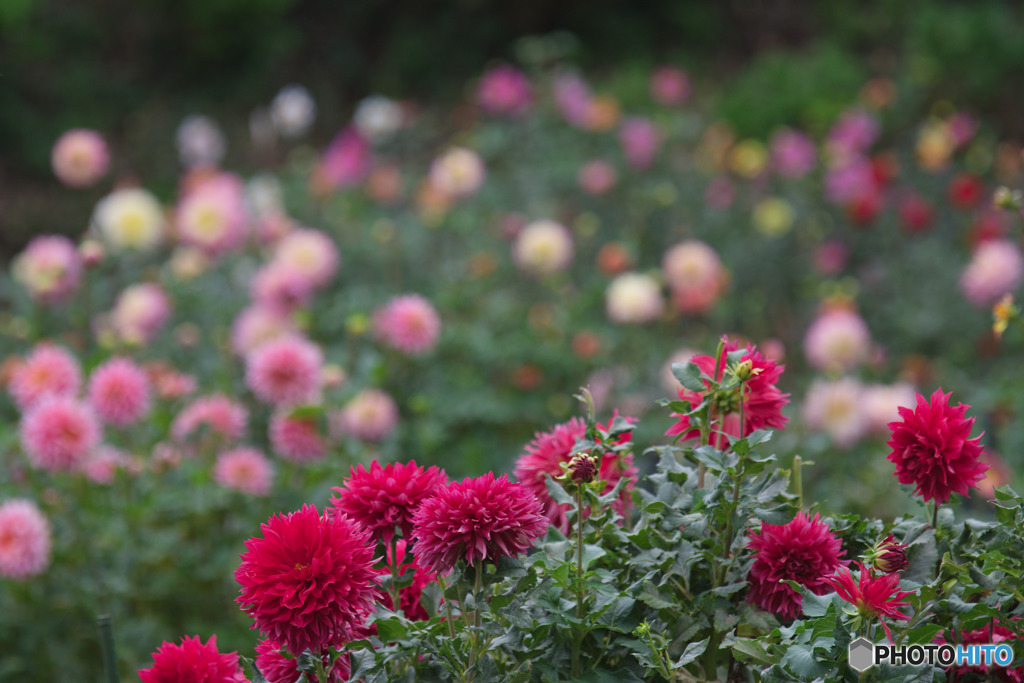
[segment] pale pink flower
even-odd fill
[[[871,350],[871,337],[867,326],[861,317],[855,312],[843,309],[832,309],[818,316],[807,330],[803,341],[804,351],[810,365],[817,369],[832,373],[842,374],[851,370],[866,361]]]
[[[107,486],[113,482],[118,470],[123,470],[132,474],[138,474],[140,469],[138,463],[125,453],[109,445],[100,445],[86,461],[82,464],[81,469],[86,478],[95,483]]]
[[[214,480],[220,485],[226,488],[255,496],[265,496],[270,492],[273,476],[273,469],[269,460],[260,451],[250,448],[238,448],[233,450],[223,452],[218,455],[214,470]]]
[[[864,388],[857,380],[850,378],[844,378],[834,381],[814,380],[803,403],[803,417],[809,429],[826,433],[838,448],[848,448],[866,434],[868,426],[863,409],[863,398]]]
[[[519,69],[507,64],[498,66],[486,72],[481,78],[477,93],[477,100],[482,108],[493,114],[521,115],[530,107],[532,96],[529,80]]]
[[[22,417],[20,428],[22,447],[33,466],[53,472],[74,470],[83,463],[100,441],[102,435],[100,424],[89,407],[70,396],[50,396],[42,400]]]
[[[828,144],[833,153],[839,156],[844,156],[865,153],[877,139],[880,133],[880,126],[877,119],[863,110],[853,109],[843,113],[833,125],[828,134]]]
[[[72,129],[61,135],[56,142],[51,153],[51,165],[56,176],[66,186],[76,188],[87,187],[96,183],[109,169],[110,156],[106,143],[97,131],[86,129]]]
[[[561,73],[555,76],[553,84],[553,92],[556,105],[563,117],[572,125],[578,128],[586,128],[588,113],[592,97],[590,88],[578,75],[567,73]]]
[[[110,316],[110,322],[115,333],[121,340],[129,344],[144,345],[153,339],[164,327],[171,315],[171,301],[161,286],[153,283],[142,283],[126,287],[118,297]]]
[[[864,387],[862,395],[862,410],[867,428],[872,434],[889,437],[890,433],[888,424],[901,419],[898,408],[914,405],[916,400],[916,393],[912,385],[908,383],[898,383],[891,385],[885,385],[877,384]]]
[[[310,304],[316,285],[306,272],[285,263],[271,262],[258,270],[250,282],[250,293],[255,305],[273,311],[282,317]]]
[[[552,220],[538,220],[527,225],[520,230],[513,245],[513,257],[518,266],[527,272],[538,275],[549,275],[565,269],[571,264],[574,252],[572,236],[566,227]]]
[[[179,202],[176,212],[175,226],[178,238],[184,244],[195,247],[212,256],[220,255],[237,249],[243,245],[248,236],[248,213],[245,201],[244,185],[240,179],[229,173],[216,173],[189,189]]]
[[[275,412],[271,420],[269,428],[269,438],[273,450],[286,459],[295,462],[306,462],[322,458],[327,453],[327,444],[320,428],[320,419],[316,416],[299,414],[286,410]]]
[[[673,301],[677,309],[685,313],[703,313],[713,307],[723,292],[729,281],[728,275],[715,250],[708,245],[698,240],[688,240],[670,247],[663,258],[662,271],[671,291]]]
[[[320,348],[305,338],[298,336],[290,336],[268,341],[248,354],[246,361],[246,385],[264,402],[276,406],[297,404],[312,399],[319,388],[319,381],[323,364],[323,356]]]
[[[606,292],[606,311],[610,320],[616,323],[647,323],[660,317],[664,309],[664,302],[660,285],[649,275],[637,273],[625,273],[614,277]]]
[[[686,71],[677,67],[667,65],[658,68],[652,73],[649,86],[651,95],[655,101],[664,106],[675,107],[683,105],[691,95],[691,85],[689,76]]]
[[[151,393],[148,379],[144,371],[131,360],[124,358],[114,358],[104,363],[94,370],[89,380],[88,399],[92,408],[100,419],[109,424],[124,427],[136,421],[149,411],[151,400]]]
[[[617,174],[614,167],[608,162],[601,160],[594,160],[585,164],[578,172],[577,181],[581,189],[586,193],[597,196],[605,194],[614,187],[617,180]]]
[[[99,201],[96,206],[92,218],[92,226],[106,244],[116,251],[151,251],[163,241],[166,225],[166,219],[163,206],[153,194],[144,189],[136,187],[129,187],[114,191]]]
[[[829,202],[840,205],[846,205],[856,201],[861,198],[873,195],[878,192],[875,177],[871,162],[863,157],[855,156],[840,161],[830,166],[825,175],[824,182],[824,193]]]
[[[462,147],[453,147],[434,160],[429,170],[429,181],[433,187],[448,197],[457,198],[463,198],[472,195],[482,186],[486,176],[486,171],[482,160],[476,152]]]
[[[10,579],[19,580],[25,579],[43,572],[50,564],[51,538],[50,526],[46,518],[32,501],[25,499],[11,499],[0,504],[0,576]]]
[[[396,428],[399,417],[398,408],[391,397],[386,393],[378,389],[367,388],[361,391],[349,401],[337,415],[336,424],[339,431],[362,441],[374,442],[382,440]]]
[[[387,345],[410,354],[422,354],[433,348],[437,342],[441,328],[441,321],[436,311],[427,299],[415,294],[409,294],[396,297],[373,313],[373,326],[375,335]]]
[[[245,431],[248,420],[248,413],[243,405],[221,394],[199,397],[191,402],[177,415],[172,424],[171,435],[178,440],[185,440],[201,427],[205,427],[229,441],[235,441],[241,438]]]
[[[23,286],[35,300],[45,304],[56,304],[65,301],[77,290],[80,283],[83,269],[81,258],[73,242],[66,237],[58,235],[45,235],[33,238],[26,247],[14,260],[11,267],[12,278]]]
[[[993,239],[981,242],[975,249],[970,262],[962,273],[959,282],[961,290],[970,303],[981,308],[989,307],[1005,294],[1014,292],[1020,285],[1024,271],[1024,260],[1018,247],[1010,241],[1003,239]]]
[[[232,325],[231,338],[232,347],[236,353],[243,356],[264,343],[282,337],[297,334],[297,330],[290,317],[273,308],[259,305],[252,305],[242,310],[235,319]]]
[[[35,346],[21,365],[16,368],[9,384],[8,389],[20,409],[24,411],[30,408],[46,396],[73,396],[78,393],[82,383],[82,375],[79,363],[75,357],[62,348],[44,342]]]
[[[334,277],[338,269],[340,258],[334,242],[328,235],[321,231],[305,228],[294,230],[283,236],[274,249],[272,261],[276,266],[283,266],[291,270],[303,273],[310,280],[314,287],[321,287],[328,284]]]

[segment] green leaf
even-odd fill
[[[561,504],[574,505],[575,502],[572,496],[570,496],[563,486],[556,481],[548,474],[545,478],[545,485],[551,498],[557,503]]]
[[[692,662],[704,653],[711,638],[706,638],[700,641],[688,644],[679,658],[673,662],[673,666],[678,669]]]
[[[590,544],[584,544],[582,556],[584,570],[588,570],[592,562],[606,555],[608,553],[601,546]]]
[[[648,582],[644,584],[640,594],[639,599],[654,609],[664,609],[677,606],[674,602],[665,599],[656,587],[652,583]]]
[[[636,626],[636,620],[629,618],[634,606],[636,603],[636,599],[628,596],[621,596],[612,602],[600,616],[597,621],[597,623],[611,630],[623,633],[631,633]]]
[[[682,386],[690,391],[702,393],[707,389],[702,378],[703,374],[699,366],[692,361],[685,364],[681,363],[673,363],[671,369],[673,376],[679,381]]]
[[[781,663],[803,680],[812,680],[820,676],[827,668],[815,659],[813,651],[810,646],[799,644],[794,644],[787,649]]]
[[[374,649],[360,649],[353,651],[349,651],[351,671],[348,681],[352,682],[360,680],[370,673],[378,668]]]

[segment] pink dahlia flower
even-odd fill
[[[577,441],[585,436],[586,424],[581,418],[576,417],[545,432],[536,433],[515,464],[514,475],[543,505],[543,513],[550,523],[566,533],[569,528],[567,513],[572,506],[557,503],[550,497],[545,482],[548,477],[557,477],[563,474],[563,463],[568,464],[571,459],[571,452]],[[603,493],[611,491],[623,477],[629,480],[612,506],[618,514],[625,517],[632,506],[631,491],[639,473],[633,462],[633,454],[628,452],[623,454],[607,453],[602,456],[597,477],[606,483]],[[631,438],[631,432],[619,436],[615,443],[620,444],[628,442]],[[602,429],[609,428],[611,420],[607,426],[597,425]],[[635,418],[624,418],[630,422],[635,422]]]
[[[43,572],[50,563],[51,537],[50,527],[46,518],[32,501],[25,499],[11,499],[0,504],[0,577],[17,580],[25,579]]]
[[[232,325],[231,340],[233,350],[238,354],[244,356],[265,342],[282,337],[299,334],[290,317],[273,308],[257,305],[252,305],[242,310],[235,319]]]
[[[887,444],[892,450],[887,457],[896,467],[895,474],[901,484],[915,484],[915,495],[920,495],[925,502],[934,499],[937,504],[946,502],[954,492],[967,496],[971,487],[977,487],[989,466],[979,461],[983,449],[979,442],[981,437],[969,438],[975,418],[964,418],[969,405],[949,406],[950,394],[944,394],[940,388],[927,400],[920,394],[916,395],[916,408],[899,407],[901,421],[890,422],[891,437]]]
[[[532,222],[521,229],[516,236],[513,248],[513,257],[517,265],[525,271],[538,275],[549,275],[566,268],[572,263],[574,249],[571,233],[562,225],[554,221],[545,219]]]
[[[373,326],[376,336],[389,346],[410,354],[422,354],[433,348],[437,342],[441,329],[441,321],[436,311],[429,301],[423,297],[415,294],[409,294],[396,297],[373,313]]]
[[[61,348],[48,343],[37,344],[22,364],[16,368],[10,382],[8,389],[21,411],[28,410],[46,396],[73,396],[77,394],[82,384],[82,375],[79,363],[73,355]]]
[[[51,165],[56,176],[66,186],[76,188],[87,187],[96,183],[108,171],[110,156],[106,143],[100,134],[93,130],[83,129],[73,129],[67,131],[58,138],[51,152]]]
[[[306,272],[283,262],[273,261],[257,270],[250,283],[250,293],[253,301],[256,306],[272,312],[283,318],[297,309],[308,306],[312,300],[315,288],[315,283]]]
[[[477,99],[481,107],[492,114],[521,115],[530,107],[532,96],[529,80],[520,70],[510,65],[500,65],[486,72],[481,78],[477,94]]]
[[[124,427],[135,422],[149,411],[151,400],[151,393],[148,379],[145,372],[131,360],[124,358],[113,358],[104,363],[93,371],[88,384],[88,399],[92,408],[99,418],[105,422],[120,427]]]
[[[372,150],[369,142],[354,128],[349,127],[341,131],[329,144],[314,172],[314,182],[322,189],[329,192],[339,188],[356,186],[364,180],[372,167]]]
[[[145,345],[156,336],[169,320],[172,308],[171,300],[160,285],[152,283],[143,283],[130,286],[121,292],[110,315],[110,322],[118,338],[127,343],[138,345]]]
[[[327,452],[327,444],[321,432],[318,418],[314,416],[301,416],[286,410],[276,412],[271,419],[269,430],[270,443],[274,452],[293,462],[306,462],[322,458]]]
[[[257,656],[254,662],[268,683],[295,683],[303,673],[298,670],[297,662],[294,657],[286,657],[282,652],[283,646],[273,639],[263,639],[255,648]],[[328,675],[329,683],[342,683],[348,680],[350,673],[350,663],[348,654],[343,654],[336,662]],[[306,673],[307,679],[312,683],[319,683],[316,675]],[[324,654],[323,658],[325,669],[329,661],[329,656]]]
[[[306,505],[299,511],[274,516],[260,526],[263,536],[249,539],[235,578],[241,586],[240,596],[236,599],[263,635],[279,642],[292,653],[303,653],[307,648],[320,655],[329,647],[339,645],[360,632],[373,606],[377,586],[373,547],[369,534],[344,515],[320,514],[314,506]]]
[[[653,162],[661,144],[661,135],[653,122],[643,117],[628,117],[623,122],[619,132],[619,139],[627,163],[634,169],[643,170],[649,167]]]
[[[827,312],[816,318],[806,332],[803,344],[805,353],[810,364],[817,369],[840,374],[848,372],[867,360],[871,349],[871,337],[867,326],[863,319],[855,312],[843,309],[835,309]]]
[[[775,133],[772,137],[770,144],[770,154],[772,166],[776,173],[785,177],[794,178],[800,178],[806,175],[814,168],[816,161],[816,149],[813,141],[801,132],[786,128]]]
[[[815,380],[810,387],[803,403],[802,412],[809,429],[828,434],[835,446],[845,449],[850,447],[865,435],[868,426],[864,409],[864,400],[865,388],[858,380],[847,377],[835,381]]]
[[[664,254],[662,271],[672,293],[672,300],[678,310],[684,313],[699,314],[710,310],[719,299],[729,284],[729,276],[717,254],[713,248],[699,240],[687,240],[672,247]]]
[[[786,620],[794,619],[802,613],[802,599],[800,594],[781,581],[786,580],[796,581],[818,596],[831,591],[830,577],[843,563],[840,558],[843,553],[840,540],[834,536],[828,526],[819,520],[818,513],[811,519],[801,510],[792,521],[784,525],[762,524],[759,532],[750,531],[748,545],[757,555],[748,575],[749,590],[748,601]]]
[[[906,620],[910,617],[899,610],[910,606],[902,599],[913,594],[913,591],[900,591],[899,573],[885,573],[877,577],[860,562],[856,562],[860,569],[859,582],[855,582],[850,568],[840,568],[835,575],[827,579],[837,593],[846,601],[855,606],[860,616],[865,619],[878,618],[882,624],[888,639],[892,642],[891,632],[883,617],[900,620]]]
[[[605,194],[613,188],[617,180],[617,172],[611,164],[602,160],[592,160],[581,167],[577,176],[577,182],[581,189],[588,194],[597,196]]]
[[[246,359],[246,385],[264,402],[277,406],[302,403],[313,398],[318,390],[323,361],[322,353],[319,347],[303,337],[291,336],[268,341],[251,352]]]
[[[452,198],[463,198],[471,195],[478,191],[483,184],[486,176],[486,171],[483,161],[475,151],[460,147],[453,147],[439,156],[432,162],[429,173],[429,182],[435,189]]]
[[[251,448],[238,448],[233,450],[223,452],[218,455],[214,469],[214,479],[217,483],[225,488],[255,496],[266,496],[270,491],[273,478],[273,468],[269,460],[260,452]]]
[[[14,260],[11,266],[11,272],[13,279],[22,285],[34,299],[44,304],[56,304],[65,301],[77,290],[81,280],[83,265],[78,251],[71,240],[61,235],[45,235],[33,238],[26,247]]]
[[[384,391],[369,388],[361,391],[349,401],[337,415],[336,422],[339,431],[362,441],[374,442],[383,440],[395,430],[399,417],[398,409],[393,399]]]
[[[248,413],[244,406],[221,394],[199,397],[191,402],[180,412],[172,423],[171,434],[176,440],[185,440],[203,426],[230,442],[240,439],[245,431],[248,420]]]
[[[413,517],[413,533],[418,561],[440,574],[449,573],[461,558],[470,566],[479,561],[495,561],[502,556],[514,557],[526,552],[549,525],[539,501],[524,485],[510,482],[505,474],[496,479],[491,472],[477,478],[469,478],[440,487],[434,495],[421,503]]]
[[[114,480],[118,470],[123,470],[132,474],[138,474],[141,470],[141,464],[130,456],[114,447],[107,445],[100,445],[86,461],[82,464],[81,469],[86,478],[94,483],[102,485],[110,485]]]
[[[658,68],[651,75],[649,86],[651,95],[655,101],[664,106],[675,107],[683,105],[691,94],[691,85],[688,73],[680,68],[666,65]]]
[[[211,256],[217,256],[237,249],[245,243],[249,229],[249,217],[245,202],[244,185],[238,177],[225,173],[217,173],[199,182],[186,193],[177,206],[175,225],[178,238],[182,243],[199,249]]]
[[[237,653],[219,653],[216,644],[216,636],[211,636],[205,644],[196,636],[183,636],[180,646],[165,641],[153,655],[153,664],[152,668],[137,670],[142,683],[243,683],[247,680],[239,666]]]
[[[961,275],[959,283],[963,293],[970,303],[981,308],[989,307],[1005,294],[1014,292],[1020,285],[1024,275],[1024,257],[1016,245],[1005,239],[995,239],[982,242],[975,249],[970,262]]]
[[[83,463],[102,439],[100,425],[91,409],[86,405],[67,395],[45,398],[22,417],[20,430],[22,446],[33,466],[50,471],[65,471],[75,469]]]
[[[1008,643],[1019,653],[1019,643],[1011,642],[1021,640],[1021,636],[1012,629],[1000,624],[996,619],[991,622],[975,630],[960,629],[946,630],[932,641],[937,644],[972,645]],[[1004,683],[1024,683],[1024,666],[993,669],[989,665],[962,666],[952,666],[946,669],[948,681],[975,680],[969,677],[973,674],[978,677],[977,680],[992,680]]]
[[[330,283],[338,270],[340,259],[338,251],[333,240],[325,232],[307,228],[299,228],[287,233],[275,246],[272,259],[273,263],[284,266],[291,270],[304,273],[314,287],[321,287]]]
[[[776,386],[784,367],[764,357],[752,346],[748,346],[746,352],[741,358],[741,362],[750,361],[753,373],[747,382],[742,397],[738,387],[728,392],[720,393],[712,409],[712,419],[717,420],[716,431],[711,434],[710,443],[722,449],[732,439],[740,437],[739,410],[741,400],[744,407],[744,428],[742,436],[746,436],[759,429],[783,429],[789,419],[782,414],[782,409],[789,401],[789,394],[783,394]],[[726,340],[723,356],[716,369],[716,358],[705,355],[694,356],[691,360],[707,375],[721,381],[724,375],[726,354],[739,348],[736,342]],[[672,414],[681,419],[665,433],[669,436],[681,435],[683,440],[700,438],[700,430],[691,425],[689,417],[683,414]],[[693,392],[684,388],[678,391],[679,399],[695,407],[703,401],[703,392]],[[705,381],[706,387],[710,388],[710,383]]]
[[[629,272],[617,275],[608,286],[605,297],[606,311],[609,318],[613,323],[628,324],[642,324],[657,319],[664,311],[664,301],[660,285],[654,278],[646,274]]]
[[[908,383],[899,383],[891,385],[868,385],[863,389],[861,409],[865,420],[865,426],[871,434],[879,436],[888,436],[890,432],[888,425],[899,418],[899,407],[911,405],[915,402],[915,392],[912,385]]]
[[[843,113],[833,125],[828,134],[828,144],[838,155],[848,155],[866,152],[878,138],[880,131],[880,125],[875,117],[863,110],[853,109]]]
[[[338,495],[331,499],[332,506],[347,515],[385,544],[390,544],[398,527],[404,540],[411,540],[414,513],[422,501],[448,482],[446,473],[434,465],[426,469],[412,461],[405,464],[390,463],[383,467],[375,459],[368,470],[360,464],[351,468],[350,476],[341,486],[333,489]]]

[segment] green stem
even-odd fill
[[[803,506],[802,464],[802,458],[798,455],[794,455],[793,462],[794,484],[794,491],[797,498],[797,502],[798,510],[802,510]]]
[[[107,614],[103,614],[97,618],[101,639],[102,657],[107,683],[119,683],[119,678],[112,627],[111,617]]]
[[[393,536],[390,546],[390,560],[387,565],[391,575],[391,581],[389,587],[389,593],[392,603],[392,610],[397,614],[400,610],[400,597],[397,585],[399,565],[397,557],[397,542]]]
[[[475,566],[474,595],[474,626],[479,627],[481,626],[481,614],[479,604],[481,600],[482,580],[482,572],[483,562],[478,562]]]
[[[938,520],[939,504],[937,500],[934,503],[934,507],[932,513],[932,528],[938,530]]]
[[[453,613],[451,607],[451,600],[444,600],[444,602],[447,614],[447,623],[450,637],[454,640],[455,639],[454,620]],[[438,577],[437,581],[442,590],[442,599],[443,599],[445,587],[440,577]]]
[[[575,495],[577,512],[576,519],[576,577],[577,589],[576,594],[577,600],[576,619],[583,621],[585,593],[582,587],[583,573],[583,510],[582,489],[578,487]],[[574,679],[580,676],[580,657],[581,639],[578,635],[573,637],[573,654],[572,671]]]
[[[324,683],[329,681],[328,672],[324,667],[322,655],[318,652],[314,652],[316,674],[318,683]]]

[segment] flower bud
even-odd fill
[[[570,460],[567,470],[568,475],[572,482],[578,485],[582,485],[592,482],[596,478],[597,472],[597,463],[594,457],[586,453],[579,453]]]
[[[887,538],[876,544],[868,556],[874,567],[882,572],[889,573],[903,571],[909,564],[906,552],[906,545],[895,541],[893,535],[889,534]]]
[[[1022,209],[1022,193],[1011,189],[1005,186],[1001,186],[995,190],[993,197],[993,203],[995,207],[1002,209],[1012,211]]]
[[[746,360],[736,365],[735,374],[740,381],[744,382],[750,379],[754,375],[752,361]]]

